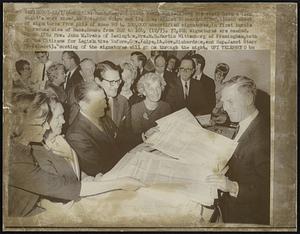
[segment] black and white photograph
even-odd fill
[[[9,76],[5,77],[7,116],[4,121],[7,126],[5,151],[3,212],[6,230],[40,229],[49,230],[56,228],[64,231],[91,228],[98,230],[102,228],[159,228],[203,230],[236,230],[265,230],[276,227],[276,217],[278,202],[276,183],[278,162],[274,155],[276,132],[274,123],[276,114],[275,103],[275,58],[274,48],[266,49],[217,49],[203,49],[200,44],[198,49],[151,49],[139,46],[129,49],[67,49],[30,50],[14,47],[14,53],[9,55],[6,64]],[[291,193],[290,201],[292,206],[296,206],[295,196]],[[291,167],[287,181],[295,173]],[[291,181],[291,192],[296,185],[296,181]],[[292,85],[282,82],[282,86]],[[294,227],[287,224],[286,229]],[[57,49],[60,43],[55,42]]]

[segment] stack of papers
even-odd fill
[[[211,186],[205,182],[206,177],[211,174],[218,173],[223,169],[235,150],[237,142],[202,128],[192,114],[185,108],[161,119],[157,121],[159,131],[155,133],[147,139],[147,143],[151,144],[155,150],[151,152],[142,151],[133,153],[127,153],[114,168],[103,176],[102,179],[107,180],[125,177],[132,177],[141,181],[147,185],[160,184],[177,184],[181,185],[177,191],[185,195],[190,199],[209,206],[213,204],[215,198],[217,198],[217,189]]]

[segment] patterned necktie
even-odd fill
[[[187,81],[185,81],[184,90],[184,99],[187,99],[188,95],[188,86]]]
[[[235,128],[235,130],[233,134],[232,139],[235,139],[236,135],[237,136],[240,126],[238,123]]]
[[[42,76],[42,81],[44,81],[45,75],[45,73],[46,65],[44,64]]]

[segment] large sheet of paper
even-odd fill
[[[156,149],[164,153],[173,157],[189,163],[198,164],[202,165],[203,163],[211,169],[218,171],[222,170],[232,155],[237,146],[237,142],[223,136],[202,128],[195,118],[193,116],[193,121],[186,121],[186,119],[182,118],[184,112],[186,117],[187,115],[188,109],[183,109],[172,114],[163,119],[157,121],[158,125],[159,131],[153,134],[146,142],[152,145]]]
[[[237,145],[235,141],[202,128],[193,115],[186,109],[182,109],[157,121],[159,130],[147,139],[147,143],[152,145],[155,150],[151,152],[142,151],[130,152],[110,171],[101,178],[107,180],[125,177],[132,177],[141,181],[147,185],[164,184],[180,185],[176,191],[187,196],[188,199],[193,200],[205,205],[212,205],[217,195],[217,189],[206,183],[205,179],[209,175],[216,173],[220,173],[233,153]]]
[[[177,185],[176,192],[185,195],[189,200],[193,200],[206,205],[212,205],[216,197],[217,199],[217,193],[216,189],[205,183],[206,176],[212,173],[205,165],[199,165],[184,163],[182,161],[166,156],[165,156],[157,151],[153,152],[140,151],[134,154],[127,154],[112,170],[105,174],[102,178],[103,181],[125,177],[130,177],[138,179],[148,186],[159,184],[172,185]]]

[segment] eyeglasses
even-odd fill
[[[111,81],[103,78],[103,80],[107,81],[108,83],[109,81],[110,86],[113,86],[118,85],[123,81],[121,79],[117,80],[113,80]]]
[[[181,71],[187,72],[191,72],[195,69],[191,68],[182,68],[182,67],[178,69]]]

